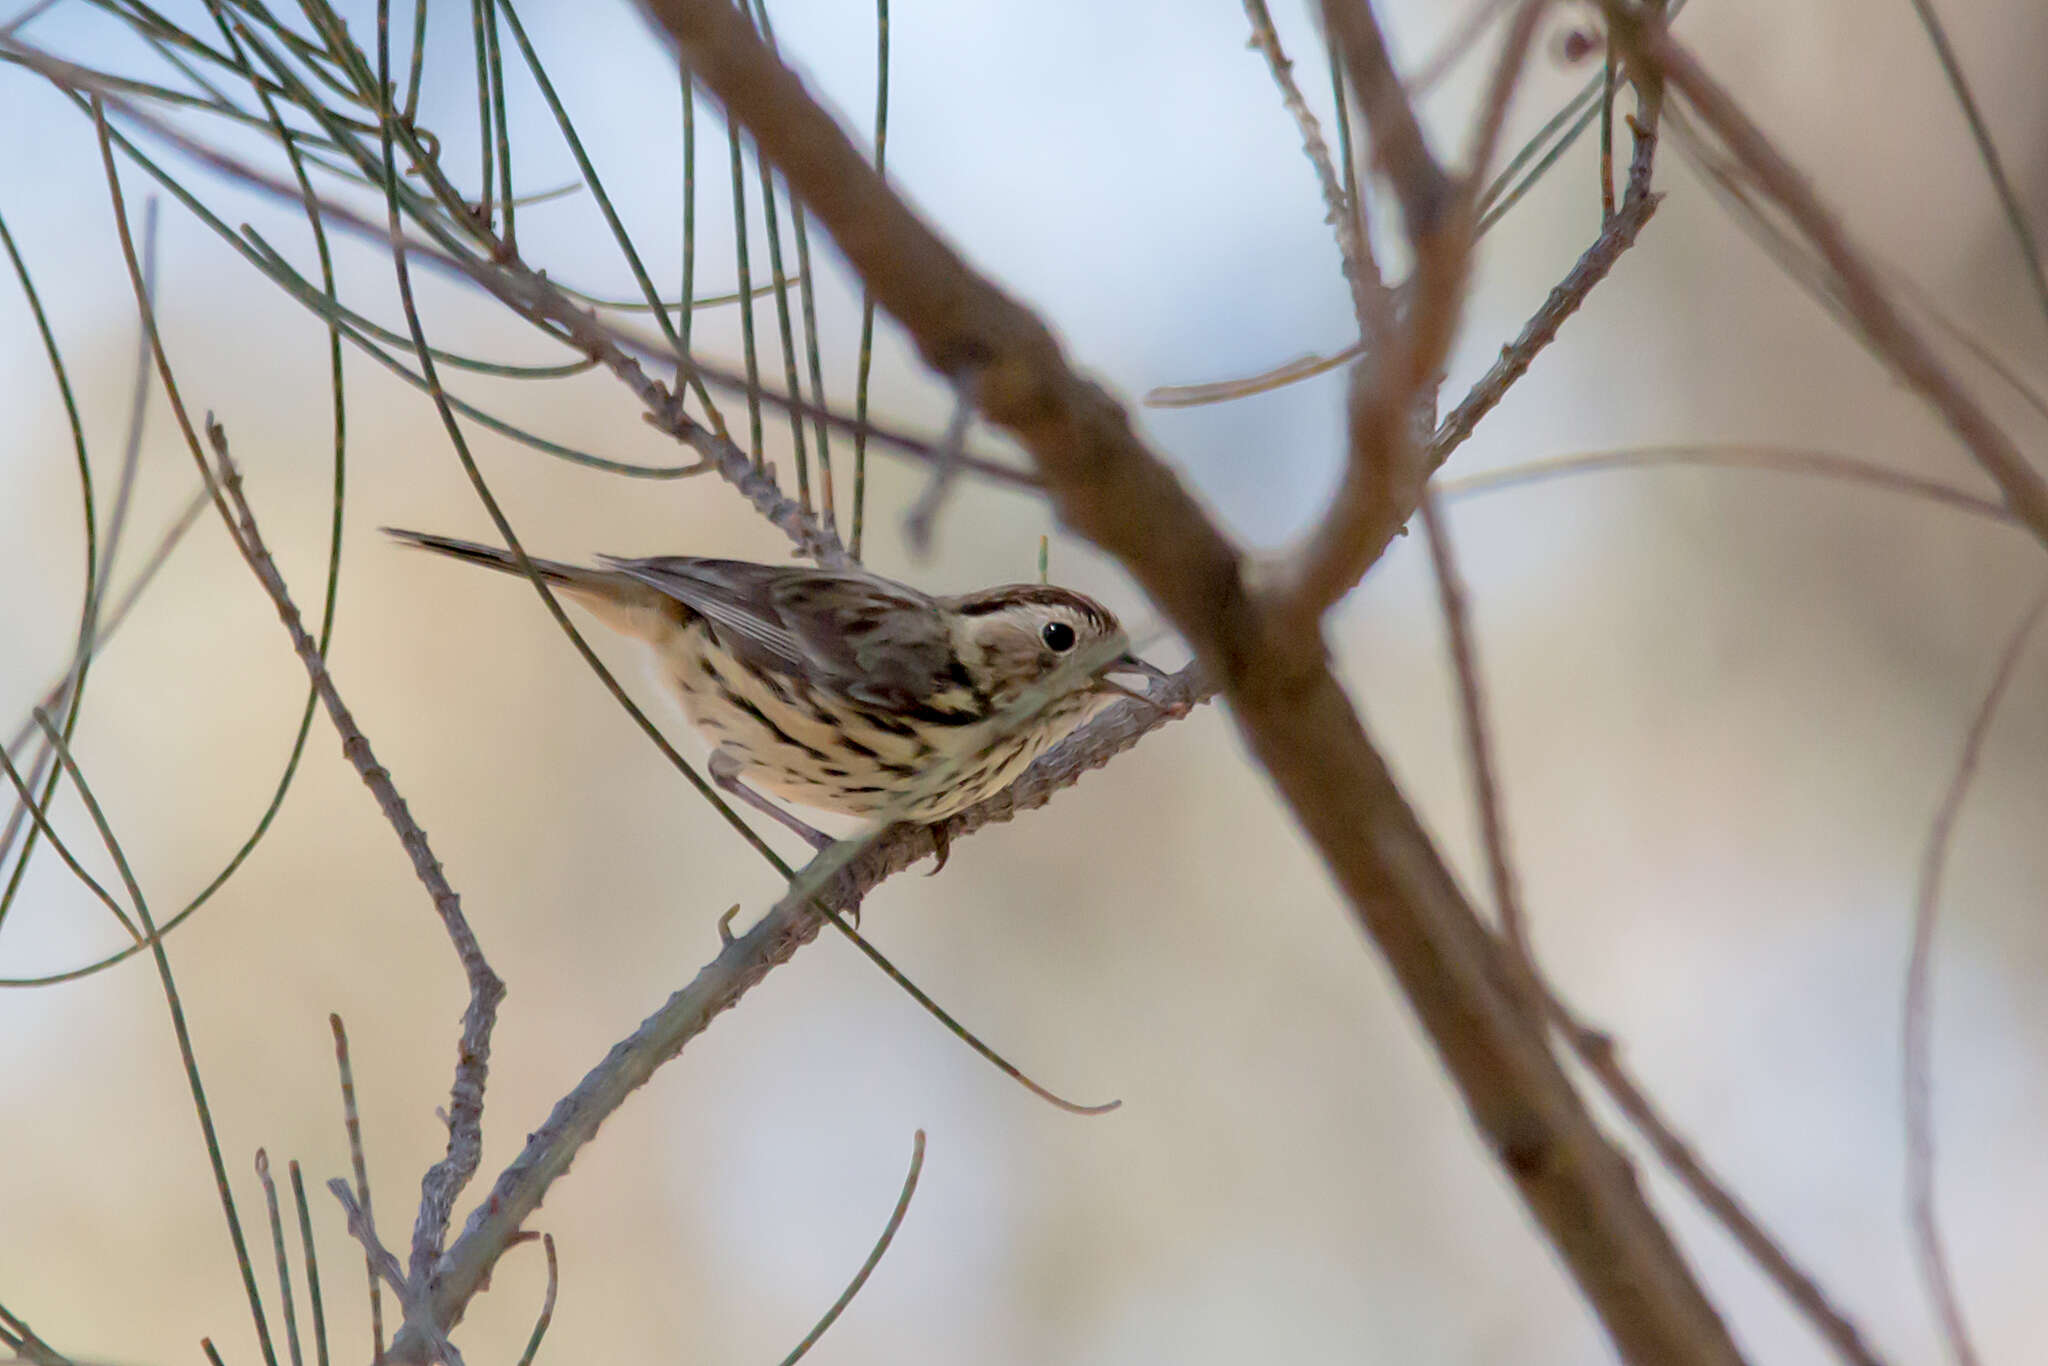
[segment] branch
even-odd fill
[[[1301,550],[1277,571],[1269,595],[1296,617],[1296,631],[1313,630],[1311,623],[1353,588],[1419,502],[1426,474],[1417,460],[1415,423],[1426,392],[1434,383],[1456,326],[1471,241],[1471,199],[1430,153],[1368,5],[1325,0],[1322,16],[1371,129],[1374,162],[1392,188],[1414,257],[1399,324],[1375,335],[1375,317],[1358,319],[1369,349],[1352,365],[1348,395],[1349,445],[1342,484]]]
[[[1319,631],[1286,629],[1246,587],[1238,554],[1168,469],[1134,436],[1124,410],[1098,386],[1073,373],[1042,322],[973,270],[878,178],[848,137],[724,0],[644,0],[692,69],[828,228],[854,268],[941,373],[978,372],[976,398],[987,418],[1011,430],[1035,459],[1062,520],[1118,558],[1188,639],[1208,676],[1220,684],[1242,736],[1282,793],[1396,975],[1488,1142],[1629,1361],[1669,1366],[1740,1361],[1732,1341],[1619,1154],[1604,1138],[1548,1048],[1541,1020],[1527,1008],[1533,988],[1466,902],[1330,672]]]
[[[1631,246],[1663,198],[1645,187],[1639,189],[1632,173],[1629,190],[1615,216],[1604,227],[1600,236],[1552,291],[1513,342],[1503,348],[1500,357],[1441,422],[1425,450],[1430,471],[1438,470],[1502,399],[1573,314]],[[1638,134],[1637,157],[1646,164],[1655,138]]]
[[[1326,514],[1292,562],[1282,567],[1271,592],[1286,612],[1305,620],[1318,616],[1353,588],[1420,502],[1429,468],[1418,452],[1417,418],[1429,421],[1433,392],[1456,331],[1468,272],[1479,185],[1542,11],[1544,0],[1525,0],[1508,30],[1473,137],[1475,164],[1464,179],[1449,176],[1430,154],[1368,6],[1327,0],[1322,9],[1374,133],[1375,157],[1398,199],[1414,262],[1399,326],[1378,337],[1353,368],[1349,396],[1349,450],[1343,482]],[[1372,319],[1360,318],[1367,336]]]
[[[1916,896],[1902,1013],[1901,1048],[1908,1210],[1922,1282],[1933,1305],[1955,1366],[1976,1366],[1980,1358],[1973,1346],[1940,1230],[1935,1185],[1935,1145],[1932,1110],[1931,1006],[1934,942],[1943,878],[1956,824],[1975,778],[1986,740],[2028,644],[2048,607],[2048,593],[2040,594],[2008,640],[1991,681],[1971,721],[1956,768],[1931,825]]]
[[[346,1182],[339,1177],[328,1182],[329,1189],[343,1208],[348,1231],[363,1247],[369,1263],[381,1279],[389,1283],[399,1301],[407,1329],[419,1332],[427,1340],[433,1361],[446,1361],[450,1366],[462,1366],[462,1358],[445,1334],[422,1317],[416,1287],[407,1278],[396,1257],[380,1242],[370,1212],[357,1204]]]
[[[1798,1267],[1735,1195],[1723,1186],[1665,1119],[1620,1061],[1612,1038],[1578,1021],[1560,997],[1545,988],[1545,1005],[1562,1036],[1619,1109],[1649,1143],[1666,1167],[1807,1318],[1843,1361],[1855,1366],[1884,1366],[1881,1358],[1864,1341],[1856,1326],[1837,1310],[1814,1279]]]
[[[827,1332],[863,1287],[888,1250],[905,1217],[917,1189],[925,1154],[926,1134],[921,1128],[915,1132],[911,1162],[897,1201],[882,1231],[865,1259],[841,1294],[806,1335],[783,1359],[781,1366],[794,1366]]]
[[[344,703],[262,539],[229,453],[224,430],[209,418],[207,432],[219,462],[218,484],[237,515],[236,538],[245,558],[270,597],[342,742],[343,753],[370,789],[412,861],[416,875],[427,890],[463,968],[471,996],[464,1012],[447,1118],[449,1133],[446,1155],[425,1174],[412,1251],[413,1275],[421,1278],[440,1252],[455,1200],[474,1174],[481,1157],[481,1118],[495,1015],[506,989],[489,964],[426,837]]]
[[[732,939],[690,982],[613,1049],[554,1109],[500,1176],[441,1261],[432,1284],[429,1322],[442,1331],[453,1327],[548,1191],[613,1112],[660,1067],[768,974],[817,936],[828,922],[820,905],[844,914],[884,881],[930,854],[935,837],[953,842],[1040,806],[1183,712],[1185,707],[1211,694],[1191,668],[1154,687],[1149,703],[1121,703],[1104,712],[1059,747],[1034,763],[1010,788],[934,827],[892,827],[816,893],[785,896],[745,933]],[[424,1361],[422,1338],[407,1332],[393,1342],[392,1362]]]
[[[1284,51],[1264,0],[1243,0],[1252,35],[1252,45],[1262,53],[1286,109],[1299,128],[1304,152],[1315,171],[1328,222],[1335,231],[1344,275],[1349,286],[1362,340],[1383,338],[1392,332],[1392,300],[1373,253],[1361,205],[1354,203],[1338,173],[1320,127],[1292,75],[1293,64]]]
[[[1498,360],[1437,429],[1423,454],[1431,476],[1506,392],[1632,242],[1659,199],[1649,188],[1659,102],[1654,94],[1644,94],[1642,116],[1633,124],[1636,142],[1625,201],[1619,212],[1608,215],[1601,235]],[[1469,764],[1498,915],[1507,939],[1532,969],[1535,961],[1509,856],[1476,656],[1470,637],[1466,607],[1435,486],[1425,485],[1419,507],[1427,532],[1457,683]],[[1483,179],[1512,82],[1512,70],[1504,60],[1496,73],[1494,93],[1487,102],[1470,175],[1474,185]],[[1518,30],[1506,49],[1528,42],[1528,33]],[[1529,4],[1519,16],[1526,24],[1540,8]]]

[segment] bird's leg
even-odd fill
[[[926,876],[936,876],[946,865],[949,858],[950,846],[950,835],[946,825],[942,820],[927,827],[932,839],[935,858],[935,865]]]
[[[837,840],[809,825],[744,784],[738,776],[742,764],[728,751],[720,747],[712,752],[707,768],[714,784],[724,791],[780,823],[820,851],[832,846]]]
[[[725,749],[713,749],[707,769],[715,785],[783,825],[821,852],[838,842],[833,837],[809,825],[744,784],[739,778],[740,762]],[[860,924],[860,903],[856,899],[846,912],[855,928]],[[720,923],[721,936],[729,936],[730,912]],[[845,877],[843,868],[838,876]]]

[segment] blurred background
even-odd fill
[[[998,1076],[832,935],[774,974],[623,1108],[531,1222],[560,1245],[561,1291],[543,1361],[779,1360],[839,1292],[887,1218],[920,1126],[931,1143],[921,1189],[890,1254],[815,1361],[1567,1363],[1611,1359],[1604,1337],[1475,1137],[1382,966],[1216,708],[1206,708],[1026,818],[962,842],[943,878],[897,877],[868,900],[863,927],[920,984],[1036,1078],[1079,1100],[1124,1099],[1106,1119],[1062,1115]],[[1906,1239],[1899,1021],[1915,881],[1929,825],[2000,649],[2042,580],[2039,548],[2013,529],[1891,494],[1781,474],[1696,470],[1598,475],[1460,501],[1450,518],[1471,590],[1515,852],[1543,966],[1623,1052],[1686,1135],[1898,1363],[1940,1352]],[[347,520],[333,674],[441,857],[508,992],[495,1039],[479,1191],[581,1074],[716,951],[719,912],[760,913],[779,885],[644,741],[520,585],[390,548],[379,524],[492,536],[428,401],[350,352]],[[1351,317],[1313,178],[1236,4],[898,4],[894,9],[889,173],[974,258],[1054,322],[1077,361],[1120,393],[1239,375],[1348,341]],[[226,889],[167,941],[244,1217],[268,1266],[253,1150],[305,1164],[337,1358],[368,1359],[361,1262],[323,1183],[348,1171],[326,1015],[349,1022],[379,1222],[398,1241],[441,1143],[463,979],[404,855],[320,718],[277,824]],[[190,1362],[204,1333],[238,1366],[258,1355],[155,973],[137,958],[66,985],[0,990],[0,1301],[80,1359]],[[1670,195],[1638,245],[1448,469],[1455,476],[1578,451],[1673,441],[1766,442],[1837,450],[1976,490],[1984,485],[1954,441],[1742,232],[1668,143],[1657,176]],[[1934,1030],[1942,1214],[1965,1309],[1987,1361],[2035,1361],[2048,1346],[2037,1282],[2048,1251],[2048,1019],[2043,1003],[2048,646],[2019,672],[1958,831],[1942,908]],[[1871,246],[2028,376],[2043,368],[2043,322],[1962,121],[1909,5],[1699,2],[1679,26]],[[267,600],[208,514],[95,667],[76,748],[160,918],[202,889],[245,837],[279,778],[305,682]],[[225,422],[265,531],[302,607],[317,609],[332,483],[325,331],[168,201],[157,242],[161,325],[188,401]],[[0,75],[0,205],[63,347],[104,489],[126,431],[138,333],[89,122],[31,74]],[[0,290],[0,718],[11,732],[70,661],[83,561],[73,444],[32,317],[12,277]],[[1433,584],[1417,539],[1401,541],[1331,625],[1351,693],[1470,886],[1483,886]],[[629,6],[531,3],[525,21],[663,290],[677,278],[679,113],[673,65]],[[1280,550],[1329,495],[1343,438],[1340,374],[1224,406],[1136,413],[1148,437],[1248,545]],[[478,460],[535,553],[788,554],[726,485],[606,477],[472,429]],[[1110,601],[1168,665],[1186,658],[1129,584],[1025,495],[963,487],[921,562],[900,534],[919,468],[872,455],[870,563],[934,591],[1031,578],[1047,531],[1053,577]],[[1446,395],[1461,394],[1600,228],[1590,138],[1487,239]],[[1952,37],[2032,215],[2048,214],[2047,10],[2018,0],[1947,6]],[[559,440],[624,460],[676,459],[613,379],[449,385]],[[125,936],[45,849],[0,932],[0,978],[29,978],[94,962]],[[1648,1182],[1756,1362],[1813,1362],[1825,1349],[1649,1163]],[[774,9],[783,48],[860,129],[873,105],[873,11],[788,0]],[[634,289],[586,197],[523,210],[521,251],[555,277],[615,297]],[[516,1360],[542,1297],[541,1254],[513,1251],[456,1336],[470,1363]],[[425,279],[421,310],[435,344],[532,362],[560,357],[471,291]],[[130,570],[197,483],[158,393],[142,444]],[[437,9],[421,123],[474,140],[466,13]],[[876,413],[935,433],[946,398],[885,322],[879,340]],[[703,109],[700,291],[731,289],[723,125]],[[1587,78],[1559,43],[1576,12],[1552,16],[1509,126],[1512,146]],[[577,178],[544,107],[519,83],[508,93],[523,187]],[[835,393],[849,394],[860,300],[818,236],[821,321]],[[108,65],[134,54],[104,13],[64,3],[24,34]],[[299,211],[198,176],[209,200],[311,268]],[[386,256],[350,241],[338,267],[357,306],[399,327]],[[1463,7],[1381,4],[1404,65],[1436,50]],[[1436,86],[1425,105],[1441,148],[1459,149],[1484,55]],[[702,752],[626,647],[591,638],[693,758]],[[1322,53],[1301,6],[1274,9],[1318,110]],[[735,360],[731,308],[699,314],[704,354]],[[68,790],[58,824],[111,877]],[[1984,387],[2028,449],[2041,424]],[[146,181],[122,168],[137,220]]]

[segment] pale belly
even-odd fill
[[[739,761],[741,777],[751,786],[805,806],[856,817],[926,823],[940,820],[1001,790],[1098,708],[1095,697],[1080,696],[1056,701],[1032,721],[1006,734],[993,720],[948,724],[884,715],[786,679],[745,671],[720,652],[700,648],[664,651],[665,673],[692,724],[715,746]]]

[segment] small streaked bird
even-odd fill
[[[1083,594],[1047,585],[1005,585],[957,597],[936,597],[868,572],[677,556],[632,559],[601,556],[602,568],[532,559],[548,582],[615,630],[647,643],[690,720],[713,745],[708,771],[719,786],[822,848],[833,841],[749,786],[828,812],[925,824],[937,822],[1004,788],[1033,761],[1119,695],[1139,697],[1105,675],[1119,672],[1160,679],[1162,672],[1134,656],[1114,614]],[[401,542],[502,571],[520,573],[509,551],[444,536],[387,528]]]

